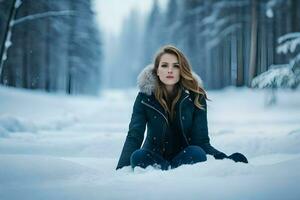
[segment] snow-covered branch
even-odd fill
[[[4,45],[5,49],[5,52],[4,50],[2,58],[3,62],[7,59],[7,49],[12,45],[11,38],[11,32],[10,30],[7,34],[7,38]],[[2,65],[1,68],[2,70]],[[0,74],[1,76],[1,71]]]
[[[207,46],[208,48],[212,48],[219,44],[222,40],[223,38],[224,40],[225,36],[229,35],[229,34],[234,32],[236,29],[241,28],[241,23],[236,23],[234,24],[233,24],[227,27],[218,34],[215,38],[210,41],[209,41]]]
[[[282,36],[278,38],[278,43],[281,43],[285,41],[286,40],[288,40],[298,38],[300,37],[300,32],[291,32],[293,33],[289,33]]]
[[[7,52],[8,48],[12,45],[11,39],[12,31],[13,26],[31,20],[33,20],[48,17],[58,16],[71,15],[75,15],[75,11],[71,10],[57,11],[52,11],[30,15],[14,20],[16,9],[20,7],[22,3],[22,1],[21,0],[17,0],[15,3],[14,8],[14,13],[12,18],[9,23],[9,26],[6,38],[5,40],[4,49],[1,60],[0,69],[0,78],[2,73],[3,65],[4,63],[7,58]]]
[[[233,0],[229,1],[222,1],[214,3],[213,7],[215,8],[213,9],[220,9],[232,7],[238,8],[239,7],[243,7],[249,5],[250,1],[246,0]]]
[[[66,10],[62,11],[51,11],[40,13],[35,14],[26,16],[15,20],[13,21],[12,22],[12,26],[16,25],[29,20],[39,19],[41,18],[57,16],[74,15],[75,15],[75,11],[71,10]]]
[[[14,2],[14,6],[12,8],[11,14],[10,14],[7,25],[6,24],[7,28],[5,31],[4,36],[4,44],[3,46],[1,45],[0,70],[0,79],[1,77],[4,63],[7,58],[7,54],[8,48],[12,45],[11,41],[12,29],[12,22],[13,22],[16,15],[16,10],[21,6],[22,2],[21,0],[17,0]]]
[[[271,68],[267,71],[255,77],[252,81],[251,85],[252,87],[261,88],[295,88],[299,83],[299,77],[296,76],[292,70],[291,66],[289,64],[285,64],[285,65],[276,66],[276,65],[271,66]]]
[[[15,3],[14,7],[16,8],[14,9],[18,9],[21,5],[22,4],[22,0],[17,0]]]
[[[274,16],[273,8],[277,5],[285,1],[286,0],[271,0],[267,2],[266,7],[266,16],[269,18],[273,18]]]
[[[279,47],[278,45],[277,49],[277,53],[282,53],[286,54],[289,50],[292,53],[294,53],[295,50],[298,45],[300,45],[300,32],[292,32],[294,33],[289,33],[282,36],[278,38]]]

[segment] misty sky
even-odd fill
[[[129,13],[131,9],[137,9],[141,11],[141,13],[147,13],[151,8],[154,0],[94,0],[95,6],[95,12],[96,12],[103,32],[117,34],[120,30],[123,18],[127,16]],[[160,5],[164,7],[166,5],[167,1],[168,0],[159,0]]]

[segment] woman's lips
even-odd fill
[[[165,78],[174,78],[174,76],[168,76]]]

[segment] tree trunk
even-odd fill
[[[9,13],[9,17],[7,21],[6,27],[4,32],[3,43],[1,44],[0,59],[0,81],[2,80],[4,82],[1,77],[2,77],[2,73],[5,59],[4,60],[4,56],[7,52],[7,48],[5,46],[6,43],[8,38],[7,39],[9,32],[10,32],[12,27],[11,22],[15,17],[16,13],[16,0],[13,0],[11,8]]]
[[[257,72],[257,65],[256,67],[257,61],[257,39],[257,0],[252,0],[252,8],[251,33],[251,39],[250,54],[249,73],[249,80],[248,84],[250,87],[252,79],[256,76]]]

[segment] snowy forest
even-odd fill
[[[138,15],[138,10],[134,10],[124,21],[119,40],[112,39],[111,51],[117,53],[110,62],[110,67],[114,68],[126,75],[124,79],[111,81],[110,85],[117,87],[132,86],[135,82],[135,78],[141,69],[153,61],[154,53],[164,44],[172,44],[183,50],[188,57],[194,70],[202,77],[207,89],[219,89],[228,86],[251,86],[252,79],[258,75],[268,70],[274,66],[286,64],[299,60],[300,38],[300,2],[296,0],[212,0],[208,1],[198,0],[169,0],[165,9],[160,8],[158,1],[154,1],[153,6],[145,22],[140,22]]]
[[[102,49],[100,33],[100,29],[96,24],[91,6],[91,0],[69,0],[57,1],[41,0],[37,1],[33,0],[5,0],[0,2],[0,34],[1,54],[0,81],[2,85],[7,85],[20,88],[39,89],[51,92],[59,92],[73,94],[97,94],[99,89],[100,75],[101,71]]]
[[[219,89],[228,86],[242,86],[255,87],[261,85],[256,82],[251,85],[253,78],[269,70],[277,68],[276,72],[268,74],[278,79],[276,73],[288,68],[295,77],[287,75],[289,80],[293,78],[292,88],[298,87],[298,70],[300,30],[300,3],[296,0],[215,0],[208,1],[196,0],[181,1],[177,0],[169,0],[165,9],[161,8],[156,0],[146,18],[140,18],[139,10],[135,9],[123,20],[123,26],[118,36],[112,37],[103,45],[104,40],[101,36],[101,27],[96,24],[91,1],[76,0],[72,1],[58,1],[6,0],[0,2],[1,16],[0,33],[1,51],[0,84],[9,86],[50,91],[58,91],[73,94],[97,94],[101,88],[122,88],[135,87],[137,74],[148,64],[152,62],[156,51],[164,44],[173,44],[182,50],[188,57],[195,72],[202,76],[206,89]],[[121,73],[122,77],[115,76],[116,72]],[[105,56],[106,62],[103,62]]]
[[[239,200],[243,199],[260,200],[300,200],[300,162],[300,0],[0,0],[0,200],[125,200],[130,199],[153,200],[161,199],[180,200]],[[201,77],[208,99],[203,110],[197,109],[192,91],[184,90],[175,106],[175,120],[170,123],[163,113],[164,109],[154,95],[150,96],[141,90],[143,86],[150,88],[150,84],[142,84],[152,78],[139,76],[145,66],[152,63],[156,52],[165,44],[172,44],[184,52],[194,71]],[[146,168],[126,166],[116,170],[127,137],[137,151],[144,147],[134,141],[164,146],[163,137],[177,135],[177,141],[179,134],[195,134],[198,139],[204,135],[212,146],[221,152],[221,157],[207,152],[204,162],[188,163],[172,169],[162,170],[155,164]],[[231,155],[245,155],[248,162],[236,162]],[[189,143],[185,136],[186,145],[201,148],[200,143]],[[160,124],[166,122],[158,131],[150,123]],[[146,78],[143,83],[137,84],[137,77]],[[148,133],[148,129],[156,133],[161,139]]]

